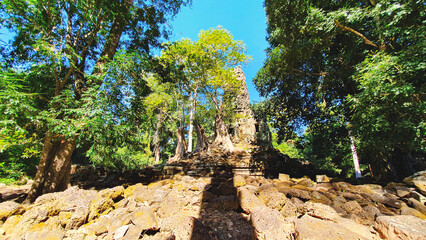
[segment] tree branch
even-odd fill
[[[70,65],[71,65],[63,79],[60,82],[57,78],[55,92],[55,96],[58,96],[65,86],[72,74],[73,74],[75,66],[74,65],[72,59],[70,59]],[[68,16],[67,30],[66,37],[66,42],[65,51],[67,51],[67,48],[71,48],[72,46],[71,38],[72,32],[72,16],[70,10],[71,9],[67,9],[65,10]]]
[[[65,10],[68,16],[66,35],[66,43],[70,48],[72,45],[71,39],[72,33],[72,27],[73,29],[72,22],[72,17],[73,17],[71,12],[70,9],[67,9]]]
[[[333,73],[334,72],[323,72],[311,73],[303,71],[299,69],[292,68],[291,70],[298,73],[295,73],[301,75],[306,76],[308,75],[313,76],[320,76],[324,77]]]
[[[47,29],[46,34],[50,34],[49,33],[52,29],[53,26],[51,24],[51,1],[49,0],[48,3],[47,9],[44,5],[43,2],[44,1],[40,1],[41,6],[45,13],[46,13],[47,21]]]
[[[103,15],[101,15],[102,13],[102,8],[99,15],[100,16],[97,24],[95,29],[84,36],[84,39],[90,39],[87,42],[86,46],[81,50],[81,54],[84,55],[88,50],[96,36],[96,34],[99,30],[103,19]]]
[[[95,67],[92,75],[99,75],[105,72],[104,65],[113,59],[116,52],[122,34],[127,20],[126,17],[127,14],[133,4],[133,0],[125,0],[122,4],[123,10],[117,14],[113,21],[102,52],[95,64]]]
[[[345,26],[341,24],[336,20],[335,19],[335,24],[344,31],[348,31],[363,39],[365,44],[373,46],[381,50],[383,50],[385,49],[385,45],[378,46],[378,45],[374,43],[362,34],[355,30],[349,27]]]

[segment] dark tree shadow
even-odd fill
[[[232,172],[222,172],[211,179],[211,183],[204,190],[203,194],[199,220],[202,224],[194,224],[191,240],[214,239],[221,240],[230,239],[249,240],[254,239],[254,229],[248,220],[243,217],[242,210],[239,203],[237,195],[237,190],[234,186],[233,181],[233,176]]]

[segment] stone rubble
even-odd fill
[[[31,206],[8,201],[0,203],[0,240],[13,239],[110,239],[253,239],[426,239],[426,221],[424,199],[422,185],[418,180],[405,183],[389,183],[384,187],[372,184],[354,185],[344,182],[334,182],[325,176],[318,177],[319,182],[314,182],[309,177],[293,178],[283,173],[276,179],[268,179],[258,176],[224,174],[213,177],[194,177],[179,173],[169,178],[146,184],[140,183],[124,187],[118,186],[101,190],[85,190],[74,186],[65,191],[41,195]]]

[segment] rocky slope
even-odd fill
[[[181,172],[162,180],[146,184],[139,183],[125,187],[121,186],[99,190],[85,190],[74,186],[63,192],[47,194],[40,197],[31,205],[22,205],[12,201],[0,202],[0,239],[202,239],[426,239],[426,220],[425,193],[426,171],[413,177],[405,179],[405,183],[389,183],[384,187],[372,184],[354,185],[344,182],[330,182],[326,176],[318,176],[315,182],[308,177],[292,178],[286,174],[280,174],[279,179],[268,179],[258,176],[229,175],[226,171],[213,177],[194,177],[185,175]]]

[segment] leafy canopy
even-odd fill
[[[262,96],[268,96],[279,135],[281,139],[298,129],[309,127],[308,135],[316,136],[315,131],[336,126],[335,118],[344,120],[339,125],[347,129],[339,134],[340,140],[333,141],[334,145],[347,141],[348,131],[352,130],[360,150],[361,160],[372,164],[375,172],[391,171],[396,174],[395,167],[403,169],[404,161],[397,160],[396,153],[424,152],[424,108],[425,42],[425,5],[420,1],[413,0],[401,1],[386,0],[376,1],[313,1],[265,0],[265,6],[268,24],[268,41],[270,45],[267,51],[267,59],[263,67],[258,73],[254,81]],[[388,164],[385,168],[379,162]],[[314,152],[310,156],[320,156]],[[344,153],[339,161],[344,161]]]
[[[88,153],[94,159],[95,154],[105,153],[98,156],[98,162],[108,160],[111,152],[103,151],[112,145],[119,147],[130,139],[135,139],[131,146],[141,145],[143,153],[149,144],[145,130],[150,128],[146,125],[142,127],[144,120],[143,108],[137,99],[150,93],[142,75],[134,74],[150,70],[155,63],[150,54],[151,49],[160,46],[160,42],[171,32],[166,22],[177,13],[182,5],[189,4],[191,0],[153,1],[138,0],[108,1],[101,0],[67,1],[43,1],[5,0],[0,3],[0,24],[14,34],[14,38],[2,50],[2,58],[5,62],[2,81],[11,81],[3,77],[14,71],[21,80],[23,88],[16,92],[13,85],[6,84],[5,92],[10,96],[1,106],[2,111],[11,113],[3,115],[8,123],[7,131],[2,127],[5,139],[15,139],[16,133],[29,141],[36,132],[39,150],[40,140],[47,133],[57,137],[77,138],[82,146],[88,145],[101,150]],[[19,113],[20,120],[11,121],[13,115],[10,108]],[[1,145],[6,155],[13,151],[2,146],[12,146],[9,142]],[[22,158],[22,151],[13,153],[18,160]],[[32,127],[37,122],[37,131]],[[127,61],[138,64],[130,65]],[[15,95],[8,94],[14,91]],[[122,149],[121,153],[127,153]]]

